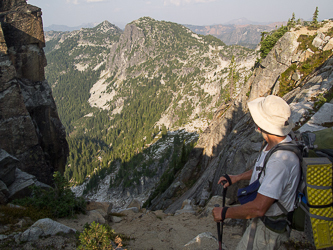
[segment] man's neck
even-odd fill
[[[268,144],[265,150],[265,151],[269,151],[271,149],[276,145],[282,141],[287,137],[285,136],[282,137],[269,134],[265,134],[265,135],[264,139],[266,140]]]

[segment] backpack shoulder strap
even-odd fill
[[[290,142],[286,142],[280,143],[273,147],[267,154],[264,160],[262,171],[259,174],[258,178],[260,178],[261,174],[261,173],[265,171],[266,165],[269,159],[272,154],[279,150],[283,150],[290,151],[296,154],[296,155],[299,159],[300,163],[300,167],[303,160],[302,152],[301,151],[297,144],[292,141]]]

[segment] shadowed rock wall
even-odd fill
[[[50,87],[45,79],[44,68],[47,64],[43,49],[45,45],[42,20],[42,13],[40,8],[27,4],[25,0],[5,0],[0,3],[0,116],[0,148],[19,161],[18,167],[22,170],[37,177],[38,181],[52,185],[53,171],[59,171],[63,172],[68,154],[68,146],[64,128],[60,121]],[[6,167],[0,158],[0,169]]]

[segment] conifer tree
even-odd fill
[[[318,20],[318,15],[319,11],[317,6],[316,9],[313,15],[312,24],[313,27],[317,27],[318,23],[318,22],[317,18]]]

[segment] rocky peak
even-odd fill
[[[118,27],[117,27],[109,22],[110,21],[105,20],[94,28],[92,29],[105,33],[112,31],[122,32],[121,31]]]
[[[68,153],[68,147],[64,128],[60,122],[50,86],[45,79],[44,70],[46,63],[43,48],[45,44],[40,8],[27,4],[25,0],[21,1],[17,0],[1,1],[0,24],[0,139],[1,143],[0,148],[4,157],[0,157],[0,172],[8,167],[8,159],[12,159],[14,169],[18,168],[36,177],[38,181],[52,185],[53,171],[63,171]],[[0,180],[7,179],[6,174],[0,176]]]

